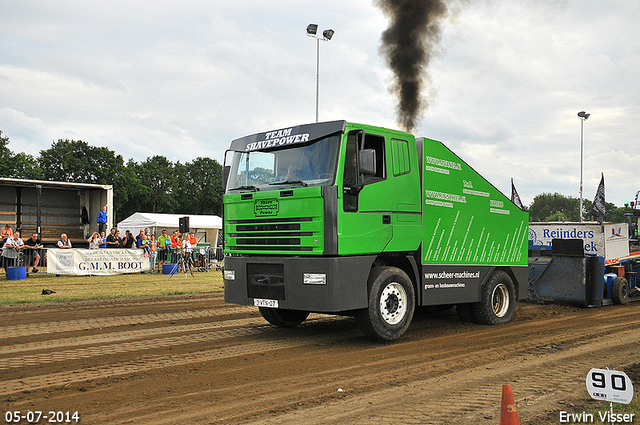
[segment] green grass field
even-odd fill
[[[156,296],[182,294],[220,292],[224,289],[221,271],[199,272],[194,272],[194,277],[180,273],[175,275],[151,274],[125,274],[106,276],[57,276],[41,272],[36,274],[30,273],[26,280],[10,281],[4,276],[0,276],[0,305],[100,299],[110,299],[127,297]],[[42,295],[42,289],[49,289],[56,292],[50,295]]]

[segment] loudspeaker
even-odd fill
[[[189,217],[187,216],[185,217],[180,217],[179,220],[179,232],[182,233],[188,233],[190,228],[189,225]]]

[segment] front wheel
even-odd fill
[[[355,317],[360,329],[369,336],[389,341],[399,338],[407,329],[412,319],[415,308],[415,292],[411,280],[403,270],[395,267],[374,267],[371,272],[368,281],[369,296],[368,303],[368,308],[356,312]]]
[[[259,307],[259,311],[264,319],[271,324],[279,327],[290,328],[298,326],[308,317],[310,313],[305,311],[278,309],[263,307]]]
[[[514,285],[510,276],[505,271],[497,270],[491,276],[484,286],[482,296],[482,300],[478,303],[473,304],[473,315],[479,324],[492,325],[506,323],[512,320],[515,308],[516,298]]]

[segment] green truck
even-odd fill
[[[283,327],[298,326],[311,312],[354,316],[364,334],[385,340],[395,340],[407,330],[417,306],[456,306],[460,319],[485,324],[497,324],[511,321],[516,301],[527,298],[528,215],[442,143],[395,130],[343,121],[332,121],[285,128],[251,135],[234,140],[225,155],[223,173],[224,199],[224,286],[226,302],[256,306],[269,323]]]

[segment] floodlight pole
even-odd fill
[[[316,120],[317,124],[319,120],[319,87],[319,52],[320,38],[316,38],[317,42],[317,58],[316,63],[317,67],[316,78],[316,98],[315,106],[316,112],[315,116]]]
[[[579,222],[582,223],[583,219],[582,215],[583,209],[583,147],[583,143],[584,139],[583,135],[584,133],[583,129],[584,125],[584,121],[591,115],[584,111],[580,111],[578,115],[581,124],[580,129],[580,182],[579,193],[580,197],[579,214]]]
[[[316,70],[316,96],[315,100],[316,116],[316,124],[319,120],[319,57],[319,49],[320,41],[330,41],[334,33],[333,29],[328,29],[323,31],[322,37],[317,36],[317,24],[308,24],[306,31],[307,36],[317,39]]]

